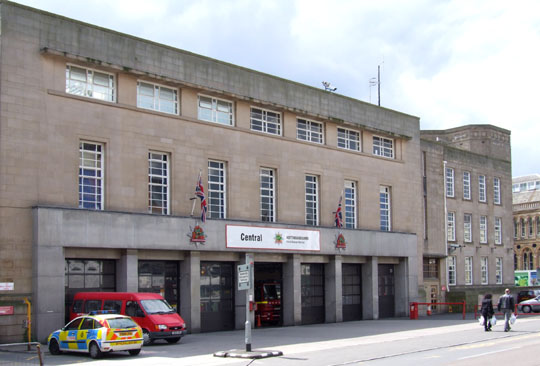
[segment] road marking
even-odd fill
[[[501,352],[505,352],[511,350],[522,348],[522,346],[518,346],[514,347],[503,349],[498,350],[490,352],[487,352],[479,354],[464,357],[457,359],[459,360],[463,360],[473,358],[480,357],[492,354],[500,353]]]

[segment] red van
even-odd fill
[[[75,295],[73,304],[70,308],[70,320],[87,313],[97,310],[114,310],[121,314],[127,315],[133,318],[143,330],[144,345],[150,344],[157,339],[164,339],[169,343],[177,343],[182,336],[186,334],[185,322],[180,316],[167,302],[162,296],[156,293],[101,292],[80,292]]]

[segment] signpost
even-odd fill
[[[237,266],[238,289],[239,291],[246,290],[246,310],[245,333],[245,337],[246,351],[251,353],[251,332],[250,311],[250,307],[251,295],[247,292],[253,288],[253,266],[254,264],[252,256],[250,254],[246,254],[246,264]]]

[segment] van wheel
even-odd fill
[[[153,343],[153,339],[151,339],[150,335],[148,331],[149,330],[143,329],[143,345],[146,346],[147,346]]]
[[[135,356],[139,354],[141,350],[142,349],[133,349],[128,351],[131,356]]]
[[[170,344],[174,344],[178,342],[181,338],[182,337],[177,337],[173,338],[166,338],[166,341]]]
[[[101,350],[99,348],[98,344],[94,342],[93,341],[90,345],[89,351],[90,355],[91,358],[96,359],[100,358],[102,354]]]
[[[61,354],[61,353],[58,342],[57,343],[56,339],[51,339],[50,343],[49,344],[49,352],[53,355],[57,355]]]

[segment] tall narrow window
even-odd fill
[[[319,221],[319,217],[318,212],[319,208],[318,195],[318,177],[313,175],[305,175],[305,201],[306,225],[318,226]]]
[[[104,167],[103,144],[81,141],[79,147],[80,153],[79,176],[79,207],[89,209],[102,210],[104,201]]]
[[[526,228],[525,221],[522,217],[520,220],[521,236],[523,238],[525,238],[526,234]]]
[[[531,217],[529,217],[527,221],[528,223],[528,233],[529,237],[532,237],[533,235],[533,221]]]
[[[463,199],[468,200],[472,199],[471,198],[471,179],[470,172],[466,171],[464,172],[463,173]]]
[[[515,218],[513,221],[514,233],[514,239],[517,239],[518,235],[518,222]]]
[[[265,222],[276,222],[275,201],[275,196],[276,192],[275,187],[275,170],[268,168],[260,168],[260,184],[261,220]]]
[[[381,156],[383,157],[390,158],[394,158],[394,146],[393,142],[395,142],[391,139],[383,138],[384,137],[373,136],[373,155]]]
[[[67,65],[66,70],[66,93],[112,102],[115,102],[115,79],[113,74],[106,73],[86,68],[79,67],[72,65]]]
[[[472,215],[470,214],[464,214],[464,242],[468,243],[472,242]]]
[[[494,233],[495,239],[494,237],[495,243],[496,244],[502,244],[502,219],[499,217],[495,217],[494,222]]]
[[[447,219],[447,237],[448,241],[454,241],[456,240],[455,233],[455,213],[453,212],[448,212]]]
[[[446,168],[446,196],[449,197],[454,197],[454,169],[452,168]]]
[[[496,265],[495,269],[496,273],[495,271],[496,284],[502,284],[503,280],[503,261],[501,257],[496,257],[495,260]]]
[[[251,110],[250,121],[251,129],[257,131],[275,135],[281,135],[281,114],[273,111],[257,108],[252,107]]]
[[[380,189],[380,231],[391,231],[391,204],[390,187],[386,186],[381,186]]]
[[[488,284],[488,257],[481,257],[481,284],[486,285],[484,284]]]
[[[529,270],[533,270],[535,268],[533,264],[533,254],[531,251],[529,254],[529,267],[528,265]]]
[[[480,239],[480,243],[487,243],[487,216],[480,216],[480,223],[479,227]]]
[[[352,181],[345,181],[344,188],[344,205],[345,215],[344,219],[346,228],[356,228],[357,223],[356,218],[356,182]]]
[[[480,175],[478,178],[479,184],[479,201],[482,202],[486,202],[486,180],[484,175]]]
[[[208,160],[208,217],[213,218],[222,219],[226,218],[226,177],[225,164],[224,162]]]
[[[500,204],[501,202],[500,179],[498,178],[494,178],[493,185],[494,183],[494,204]]]
[[[172,88],[156,84],[146,82],[138,81],[137,86],[137,106],[141,108],[153,110],[165,113],[178,115],[178,90]]]
[[[356,131],[351,130],[342,128],[338,128],[337,131],[338,135],[337,140],[337,146],[340,148],[356,151],[361,151],[360,133]]]
[[[451,256],[447,257],[447,261],[448,281],[448,285],[456,285],[456,257],[454,256]]]
[[[297,139],[321,144],[323,143],[323,124],[318,122],[313,121],[299,118],[297,118]]]
[[[198,98],[198,119],[210,122],[213,122],[225,125],[234,125],[233,103],[229,101],[207,96],[199,95]]]
[[[468,256],[466,257],[465,258],[465,284],[468,285],[472,285],[473,283],[473,257]]]
[[[159,214],[165,215],[169,214],[169,159],[168,154],[157,152],[149,152],[148,155],[149,164],[148,177],[148,188],[149,212]]]
[[[537,216],[535,222],[536,220],[536,236],[540,236],[540,216]],[[515,236],[517,236],[516,234]]]

